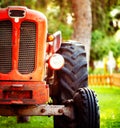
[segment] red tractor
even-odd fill
[[[25,117],[32,116],[38,116],[43,115],[50,116],[54,116],[54,128],[99,128],[99,108],[97,102],[96,96],[93,91],[88,88],[88,74],[87,69],[86,54],[83,45],[79,43],[75,42],[69,42],[61,43],[61,32],[59,31],[53,34],[48,34],[47,24],[47,20],[45,16],[41,13],[37,11],[29,9],[25,7],[21,6],[10,6],[6,8],[0,9],[0,116],[17,116],[18,122],[22,120],[24,121]]]

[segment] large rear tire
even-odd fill
[[[63,68],[57,72],[58,82],[60,93],[58,94],[59,98],[61,101],[61,103],[64,102],[69,99],[73,98],[73,96],[75,92],[78,88],[87,87],[88,85],[88,76],[87,67],[86,54],[83,46],[81,45],[77,46],[72,44],[69,44],[63,43],[59,51],[59,53],[63,56],[65,60],[65,64]]]

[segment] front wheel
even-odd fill
[[[74,111],[74,119],[66,116],[65,115],[61,116],[55,117],[55,128],[100,128],[100,122],[99,109],[98,102],[96,96],[96,95],[93,91],[88,88],[79,88],[76,92],[73,97],[73,102],[71,104],[67,104],[69,107],[69,105],[73,107]]]
[[[82,88],[78,89],[73,98],[74,100],[74,106],[76,119],[77,123],[77,127],[75,128],[98,128],[100,127],[99,110],[98,104],[97,101],[98,103],[96,96],[94,92],[88,88]]]

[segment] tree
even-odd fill
[[[91,1],[89,0],[71,0],[72,2],[72,6],[74,13],[74,32],[72,38],[73,39],[79,41],[85,45],[86,50],[87,54],[87,59],[89,63],[90,48],[91,38],[92,19],[91,10]]]
[[[104,32],[109,33],[110,33],[110,27],[111,27],[109,23],[110,23],[111,18],[110,17],[110,11],[115,7],[119,5],[120,5],[120,1],[118,0],[91,0],[92,6],[92,19],[93,23],[92,21],[93,25],[92,29],[93,31],[97,29],[98,29]]]
[[[20,6],[26,6],[30,8],[32,8],[34,5],[34,0],[29,1],[31,0],[1,0],[0,3],[0,7],[4,8],[5,7],[13,5],[20,5],[18,6],[22,5]]]
[[[59,22],[60,20],[62,24],[66,25],[66,29],[65,27],[64,31],[67,30],[68,27],[65,21],[66,21],[67,14],[70,13],[72,14],[70,15],[72,15],[74,19],[73,24],[74,24],[73,27],[74,31],[73,32],[72,39],[77,41],[85,45],[85,46],[87,53],[87,58],[89,63],[90,46],[91,38],[92,19],[91,10],[91,1],[89,0],[71,0],[71,2],[68,0],[54,0],[52,1],[56,3],[56,5],[60,7],[60,12],[58,16]]]
[[[120,2],[119,0],[102,0],[100,1],[96,0],[92,0],[92,26],[93,24],[92,31],[92,38],[90,59],[90,67],[93,68],[94,68],[93,63],[95,60],[102,60],[103,58],[104,57],[108,55],[109,51],[113,51],[115,59],[116,58],[119,56],[119,51],[120,45],[116,41],[114,38],[114,33],[115,35],[116,30],[118,30],[118,26],[115,26],[115,28],[113,28],[113,21],[112,23],[113,18],[111,17],[110,12],[114,9],[119,8]]]
[[[90,55],[90,65],[91,69],[94,69],[94,61],[103,60],[103,58],[108,58],[108,55],[110,51],[112,51],[115,58],[116,60],[120,55],[120,45],[119,41],[116,41],[115,36],[110,36],[104,35],[106,34],[100,31],[97,30],[93,32],[92,35],[92,46],[90,50],[91,54]]]
[[[46,15],[47,13],[48,23],[49,31],[50,33],[54,33],[56,31],[60,30],[62,33],[63,41],[70,40],[71,38],[72,32],[73,34],[73,29],[72,24],[68,24],[67,19],[68,15],[71,15],[72,14],[71,3],[69,0],[51,0],[49,4],[48,3],[49,10],[48,8]]]

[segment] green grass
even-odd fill
[[[16,121],[16,117],[2,117],[1,115],[0,120],[0,128],[53,128],[53,118],[52,117],[42,116],[34,116],[30,118],[30,122],[28,123],[21,123],[17,124]]]
[[[98,87],[91,87],[93,91],[94,89],[97,94],[97,97],[99,101],[100,111],[100,119],[101,125],[100,123],[101,128],[120,128],[120,87],[116,87],[104,86],[105,87],[101,86],[100,87],[96,86]]]
[[[120,128],[120,88],[116,87],[104,86],[96,86],[98,87],[93,86],[89,88],[96,91],[97,97],[99,101],[100,110],[100,114],[101,128]],[[14,117],[4,117],[0,116],[0,127],[3,128],[53,128],[53,117],[35,116],[31,117],[29,123],[21,124],[17,124],[16,122],[16,118]]]

